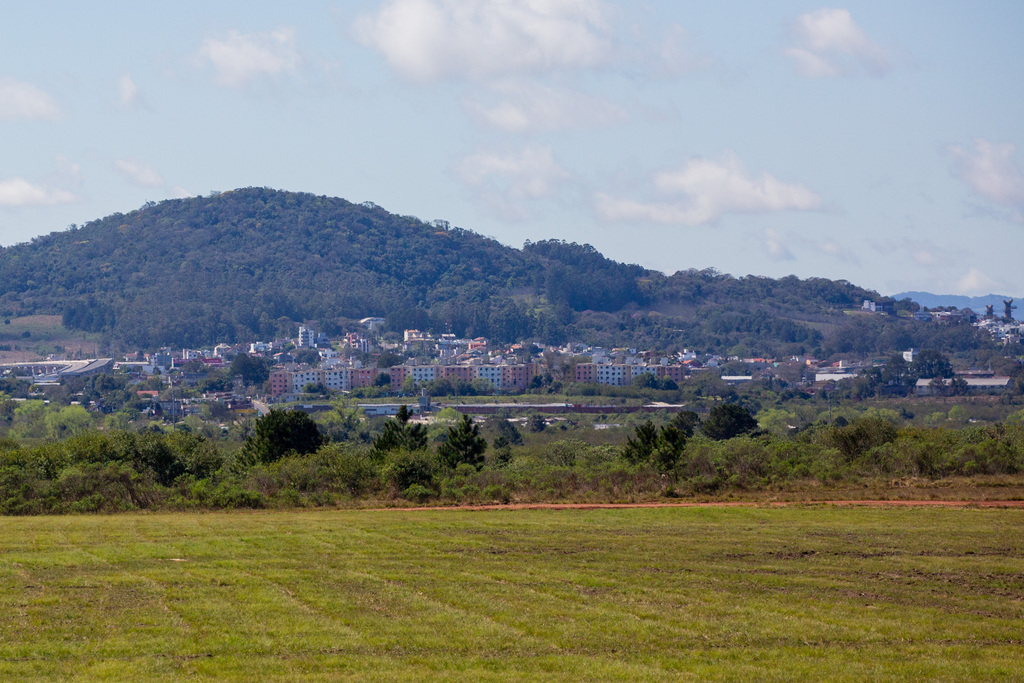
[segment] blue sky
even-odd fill
[[[590,243],[610,257],[663,271],[712,267],[731,274],[843,278],[888,294],[918,288],[939,293],[1024,295],[1024,45],[1024,2],[808,2],[614,2],[610,0],[409,0],[279,3],[249,1],[208,3],[5,3],[0,35],[0,244],[7,245],[154,201],[248,186],[266,186],[374,202],[393,212],[446,221],[514,245],[549,237]]]

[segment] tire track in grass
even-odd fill
[[[520,582],[512,582],[494,578],[493,571],[479,572],[464,567],[460,569],[460,575],[475,577],[480,584],[503,584],[512,586],[514,591],[531,593],[560,608],[551,610],[554,617],[572,615],[573,621],[585,624],[598,620],[614,623],[630,620],[643,625],[646,631],[664,634],[668,628],[678,641],[690,641],[696,636],[693,632],[680,629],[672,622],[657,620],[636,611],[621,603],[603,602],[597,607],[581,593],[586,590],[586,586],[576,581],[564,581],[576,591],[572,596],[564,594],[564,589],[557,585],[537,587]],[[432,601],[469,614],[484,618],[520,633],[531,640],[538,640],[554,649],[557,653],[583,655],[596,660],[614,662],[621,662],[621,635],[615,637],[618,647],[576,648],[559,644],[543,634],[526,632],[520,627],[479,610],[455,604],[433,596]],[[643,662],[639,658],[630,660],[630,666],[637,668],[648,675],[665,675],[668,670],[663,667]],[[428,546],[413,543],[408,539],[378,534],[393,544],[402,543],[419,552]],[[431,547],[433,553],[448,556],[451,552],[440,552]],[[544,656],[543,652],[537,652],[534,656]]]
[[[531,586],[526,586],[520,583],[518,587],[523,590],[527,590],[535,593],[542,591],[546,595],[560,601],[564,602],[568,599],[559,592],[555,587],[535,589]],[[391,536],[384,536],[393,543],[401,542],[411,546],[416,549],[428,548],[432,552],[439,552],[433,544],[411,543],[407,537],[396,538],[393,534]],[[787,645],[799,644],[802,639],[795,639],[791,641],[782,641],[760,638],[754,644],[761,643],[771,647],[776,643]],[[644,615],[636,613],[628,607],[615,602],[619,615],[624,612],[628,616],[639,619],[645,619]],[[468,575],[482,576],[493,579],[485,574],[475,573],[469,570],[463,570]],[[666,624],[660,621],[652,620],[653,625],[664,629]],[[970,638],[961,640],[965,645],[976,641]],[[676,628],[672,629],[677,635],[681,632]],[[569,612],[578,612],[579,605],[576,605],[576,609]],[[856,638],[852,638],[849,642],[858,642]],[[686,633],[687,637],[693,636],[690,633]]]
[[[474,612],[458,605],[428,596],[423,591],[408,582],[388,578],[366,570],[357,570],[349,567],[345,570],[348,574],[361,577],[366,581],[394,588],[401,588],[401,594],[395,597],[400,599],[408,605],[421,604],[431,605],[454,617],[463,616],[469,619],[475,618],[484,620],[492,626],[499,637],[513,635],[536,646],[546,645],[553,650],[549,654],[557,654],[558,650],[557,646],[483,613]],[[359,532],[379,545],[381,537],[387,538],[392,546],[395,545],[394,538],[372,533],[360,527]],[[344,550],[360,554],[365,564],[373,565],[372,553],[363,552],[356,546]],[[337,544],[329,540],[317,537],[319,542],[340,551]]]

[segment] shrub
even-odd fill
[[[822,435],[822,443],[828,447],[835,448],[842,452],[849,460],[871,449],[896,440],[898,433],[896,427],[888,420],[881,417],[861,417],[850,424],[840,427],[831,427],[825,430]]]
[[[703,434],[712,440],[724,440],[732,438],[748,433],[753,432],[758,429],[758,423],[747,409],[737,404],[727,404],[713,407],[701,428]]]
[[[404,491],[414,484],[428,486],[432,485],[436,469],[435,461],[428,453],[400,451],[389,454],[387,460],[381,469],[381,476],[384,481],[399,491]]]
[[[487,442],[479,433],[479,426],[473,423],[469,415],[463,415],[458,424],[454,427],[449,428],[446,442],[440,445],[437,452],[441,463],[448,467],[453,469],[461,463],[469,464],[479,469],[484,463],[484,455],[487,449]]]
[[[274,462],[290,451],[301,455],[315,452],[324,442],[315,422],[304,412],[298,411],[272,410],[256,421],[255,434],[247,439],[243,449],[244,459],[252,464]]]
[[[402,497],[413,502],[422,503],[429,499],[433,495],[433,491],[418,483],[414,483],[402,491]]]

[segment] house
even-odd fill
[[[895,315],[895,307],[893,302],[876,302],[872,300],[863,300],[862,311],[874,313],[883,314]]]
[[[966,384],[966,393],[971,394],[997,394],[1008,390],[1011,385],[1011,377],[969,377],[965,378],[958,378],[964,380]],[[935,395],[949,389],[953,380],[940,378],[930,379],[921,378],[917,380],[915,387],[915,394],[919,396]],[[943,391],[936,391],[938,383],[943,387]]]

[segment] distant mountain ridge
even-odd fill
[[[893,295],[893,299],[900,300],[908,298],[924,307],[930,308],[954,306],[959,309],[968,308],[980,314],[984,314],[986,305],[992,305],[996,313],[1001,315],[1004,307],[1002,303],[1006,300],[1022,301],[1022,297],[1012,297],[1008,295],[987,294],[983,296],[971,297],[960,295],[939,295],[928,292],[914,291],[909,291]]]
[[[367,316],[385,317],[389,330],[416,329],[505,342],[528,340],[557,344],[569,341],[664,350],[687,348],[726,355],[773,357],[792,355],[878,354],[911,347],[967,351],[985,343],[973,330],[931,325],[893,316],[856,314],[864,299],[885,299],[876,292],[845,281],[820,278],[733,276],[708,268],[682,270],[670,275],[607,259],[591,246],[546,239],[516,249],[440,220],[429,222],[390,213],[373,203],[354,204],[343,199],[263,188],[244,188],[208,196],[163,201],[0,250],[0,315],[59,314],[66,327],[101,333],[111,349],[150,349],[162,345],[193,347],[293,336],[298,324],[308,323],[331,335],[361,329],[356,321]]]

